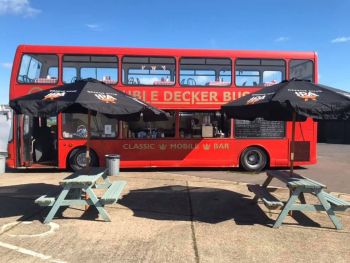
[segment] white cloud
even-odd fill
[[[100,31],[101,30],[101,26],[98,24],[86,24],[87,27],[91,30],[96,31]]]
[[[25,17],[32,17],[40,13],[42,11],[41,10],[31,7],[29,0],[0,0],[0,15],[11,14],[18,15],[22,15]]]
[[[8,62],[5,62],[0,64],[2,68],[8,69],[12,69],[12,63]]]
[[[277,38],[276,37],[275,42],[285,42],[289,40],[291,38],[284,36],[282,36]]]
[[[342,36],[344,37],[338,37],[332,40],[331,39],[331,43],[341,43],[348,42],[350,41],[350,37],[346,37]]]

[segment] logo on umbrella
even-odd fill
[[[106,94],[95,94],[95,95],[97,98],[98,99],[105,103],[111,103],[115,104],[117,100],[116,98],[110,95]]]
[[[57,99],[57,98],[65,96],[65,92],[59,92],[53,91],[55,92],[51,92],[45,96],[44,96],[43,100],[52,100],[50,101]]]
[[[316,94],[310,91],[306,92],[307,91],[296,91],[295,94],[299,97],[305,100],[306,101],[307,101],[311,100],[316,101],[316,100],[319,95]]]
[[[266,96],[264,95],[257,95],[259,96],[255,96],[249,99],[246,103],[247,105],[252,104],[258,103],[257,102],[262,100],[265,99]]]

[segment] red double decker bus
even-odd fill
[[[317,56],[315,52],[236,51],[226,50],[164,49],[136,48],[46,46],[21,45],[16,50],[10,84],[10,99],[14,99],[28,94],[85,78],[95,78],[169,112],[171,116],[168,121],[149,123],[142,120],[126,123],[97,114],[92,120],[91,142],[92,154],[92,165],[104,165],[104,154],[117,153],[121,155],[121,167],[236,167],[241,166],[248,171],[257,171],[266,166],[288,166],[291,135],[291,123],[258,119],[253,121],[227,119],[220,109],[221,105],[257,90],[263,86],[271,85],[290,78],[308,79],[317,83]],[[7,161],[8,167],[25,168],[51,167],[81,169],[86,165],[85,155],[87,116],[83,114],[63,113],[51,118],[35,118],[18,114],[14,119],[13,139],[9,145],[9,156]],[[301,165],[316,163],[317,125],[310,119],[305,122],[297,123],[296,129],[295,164]]]

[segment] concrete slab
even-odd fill
[[[229,220],[214,225],[195,222],[196,236],[196,240],[200,256],[200,262],[300,262],[348,262],[350,255],[348,248],[349,232],[342,232],[323,230],[304,228],[306,227],[288,227],[284,226],[279,229],[274,229],[259,225],[238,225]]]
[[[173,220],[174,216],[172,216],[167,220],[165,215],[161,221],[149,219],[149,211],[142,217],[134,217],[132,211],[125,209],[109,208],[108,211],[114,221],[108,223],[104,222],[87,220],[56,219],[54,222],[60,226],[59,230],[51,235],[43,237],[25,238],[15,238],[8,235],[19,233],[14,230],[10,231],[1,237],[1,241],[42,253],[67,262],[94,262],[98,261],[105,262],[191,262],[193,258],[192,239],[190,229],[190,223],[182,220]],[[67,209],[65,213],[69,214],[71,209]],[[3,256],[2,257],[7,263],[7,258]]]
[[[348,262],[350,255],[347,244],[350,240],[350,214],[338,214],[344,224],[344,230],[340,231],[335,230],[333,225],[325,213],[309,213],[305,214],[294,212],[293,217],[288,217],[280,229],[270,228],[278,215],[279,211],[270,211],[262,205],[254,205],[250,201],[254,196],[242,185],[223,185],[208,183],[190,182],[190,191],[193,207],[193,213],[196,245],[199,250],[199,262],[232,262],[236,261],[243,262],[296,262],[300,261],[321,262]],[[280,196],[287,198],[288,192],[279,191]],[[207,195],[199,195],[197,191],[205,191]],[[204,217],[212,220],[203,220]]]
[[[264,261],[275,262],[322,261],[349,262],[350,254],[347,245],[350,241],[350,213],[346,212],[340,215],[345,229],[337,232],[325,213],[309,213],[305,216],[297,213],[287,219],[280,229],[270,228],[279,211],[268,211],[264,206],[251,203],[252,195],[245,185],[217,179],[199,178],[188,175],[182,176],[165,172],[152,172],[148,173],[136,172],[122,173],[120,177],[111,179],[127,180],[128,184],[122,193],[122,197],[116,205],[110,205],[105,208],[112,218],[112,222],[102,222],[94,208],[86,211],[81,207],[74,207],[62,210],[62,214],[55,218],[52,225],[45,225],[40,222],[48,212],[33,204],[36,196],[52,191],[58,191],[58,181],[67,174],[48,174],[46,179],[45,174],[30,174],[26,176],[13,174],[9,177],[0,177],[0,224],[3,231],[0,235],[0,262],[158,262],[258,262]],[[287,198],[288,190],[280,189],[275,193],[282,198]]]

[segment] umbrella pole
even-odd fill
[[[293,111],[292,120],[292,140],[291,144],[290,159],[290,176],[294,175],[293,174],[294,166],[294,161],[295,143],[295,131],[296,117],[296,113],[297,112]]]
[[[295,142],[295,131],[296,117],[296,113],[297,112],[293,111],[292,118],[292,139],[291,143],[290,158],[290,177],[294,176],[293,175],[294,165],[294,160]],[[289,211],[288,214],[289,216],[293,216],[292,211]],[[289,191],[289,197],[291,197],[292,193],[291,188]]]
[[[91,123],[91,113],[89,109],[88,112],[88,119],[87,136],[86,153],[87,170],[89,171],[90,163],[90,141],[91,133],[90,131],[91,127],[90,129]]]
[[[86,170],[87,174],[89,174],[90,166],[90,136],[91,136],[90,132],[91,114],[90,110],[88,110],[88,114],[87,135],[86,152],[86,161],[87,165],[86,166]],[[88,198],[88,196],[86,192],[85,191],[84,198],[86,201]],[[90,206],[89,205],[85,205],[85,211],[87,211],[88,210]]]

